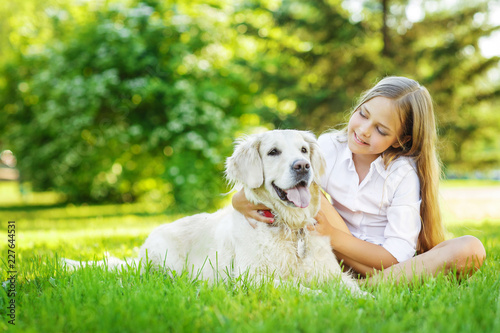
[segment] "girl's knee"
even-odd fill
[[[456,251],[454,251],[455,262],[464,267],[468,266],[470,268],[480,268],[483,262],[486,257],[486,252],[484,246],[481,241],[477,238],[473,236],[463,236],[455,239],[455,247]]]
[[[480,240],[473,236],[463,236],[458,239],[463,243],[464,254],[468,256],[471,256],[476,257],[482,261],[483,261],[486,256],[486,251],[483,244]]]

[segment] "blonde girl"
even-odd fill
[[[431,97],[427,89],[415,81],[404,77],[386,77],[362,95],[358,104],[352,111],[348,124],[342,131],[334,131],[320,135],[319,142],[327,161],[327,169],[321,184],[324,190],[332,199],[333,205],[324,196],[317,218],[316,230],[330,237],[333,250],[339,260],[363,277],[370,276],[369,282],[374,283],[387,279],[410,282],[416,277],[456,271],[460,276],[470,275],[481,266],[486,254],[482,244],[476,237],[466,236],[445,241],[438,200],[438,187],[440,175],[440,167],[436,152],[436,128]],[[274,219],[261,212],[268,210],[264,206],[250,204],[241,190],[233,196],[233,206],[245,216],[261,222],[272,223]]]

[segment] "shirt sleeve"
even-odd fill
[[[387,215],[388,223],[384,232],[385,241],[383,247],[388,251],[400,262],[406,261],[415,255],[419,233],[421,229],[420,206],[421,202],[420,197],[420,185],[417,173],[412,167],[403,178],[395,190],[392,202],[390,206],[387,210]]]

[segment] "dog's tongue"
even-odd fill
[[[289,200],[294,203],[297,207],[304,208],[305,208],[309,205],[311,197],[308,187],[304,186],[297,186],[297,187],[286,190],[288,200]]]

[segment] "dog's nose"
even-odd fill
[[[304,174],[308,172],[309,172],[310,166],[310,164],[305,160],[297,160],[292,164],[292,168],[296,173],[300,174]]]

